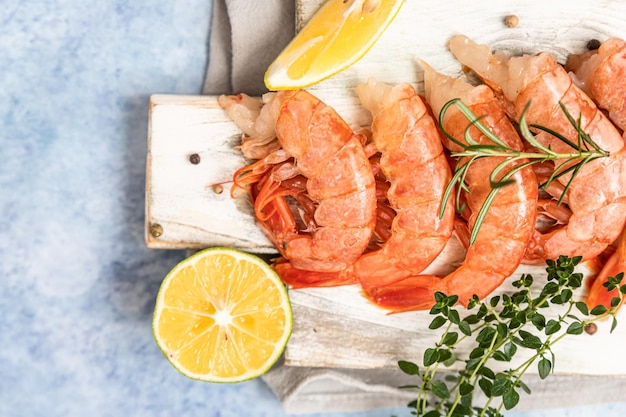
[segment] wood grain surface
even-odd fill
[[[463,33],[477,41],[515,54],[550,51],[563,63],[568,54],[584,51],[589,39],[604,40],[612,35],[625,37],[626,1],[508,1],[498,0],[469,2],[453,0],[427,3],[411,0],[406,2],[397,18],[380,40],[361,61],[341,73],[310,88],[313,93],[333,107],[355,128],[370,125],[369,115],[358,104],[354,87],[372,77],[387,83],[411,82],[420,93],[423,89],[422,72],[417,59],[424,59],[438,71],[454,76],[461,74],[461,69],[447,49],[447,40],[454,34]],[[255,223],[250,205],[245,195],[230,196],[232,174],[246,162],[236,150],[241,134],[217,104],[217,97],[153,95],[151,99],[146,182],[146,243],[150,248],[169,249],[188,249],[215,246],[230,246],[256,253],[271,254],[276,252]],[[294,330],[285,353],[286,364],[296,366],[350,368],[395,368],[398,359],[419,361],[425,348],[434,345],[438,335],[426,329],[431,318],[426,312],[389,315],[364,300],[355,286],[334,288],[290,291],[294,314]],[[567,338],[556,347],[555,373],[561,375],[603,375],[626,376],[626,361],[615,361],[626,349],[626,326],[623,322],[612,335],[608,335],[608,323],[601,323],[598,333]],[[454,267],[463,257],[463,250],[452,242],[432,267],[433,272],[444,272]],[[298,0],[297,5],[297,26],[301,27],[321,3],[321,0]],[[544,276],[542,267],[521,266],[515,274],[530,273],[540,280]],[[520,22],[512,29],[504,23],[508,15],[516,15]],[[188,158],[193,154],[200,156],[200,162],[194,165]],[[223,191],[219,193],[210,185],[223,182]],[[512,291],[510,280],[498,292]],[[626,315],[623,310],[619,318],[625,323]]]

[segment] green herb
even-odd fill
[[[530,394],[530,389],[521,379],[532,366],[536,366],[540,379],[545,379],[553,370],[555,362],[554,345],[568,335],[580,335],[587,326],[601,319],[612,317],[611,333],[617,324],[616,313],[621,297],[616,297],[609,308],[598,306],[590,310],[585,303],[574,298],[574,292],[582,286],[583,276],[574,269],[582,257],[570,258],[562,256],[555,261],[547,261],[547,282],[539,294],[532,294],[533,279],[531,275],[525,274],[513,284],[518,291],[510,295],[505,294],[492,297],[482,302],[475,296],[470,302],[467,316],[461,318],[459,311],[454,308],[459,297],[436,293],[435,303],[430,312],[434,317],[430,325],[430,329],[443,329],[443,333],[434,347],[425,350],[421,367],[410,361],[401,361],[397,363],[403,372],[416,378],[417,384],[403,387],[417,390],[417,398],[409,404],[413,414],[420,417],[465,416],[501,416],[502,409],[510,410],[517,405],[522,393]],[[510,363],[520,349],[526,349],[534,352],[530,358],[502,372],[496,372],[490,368],[494,361]],[[463,360],[465,367],[456,374],[444,379],[437,376],[442,367]],[[626,285],[621,285],[623,274],[610,278],[605,285],[608,290],[619,289],[621,296],[626,295]],[[457,358],[456,349],[462,343],[470,343],[473,348],[466,359]],[[485,403],[478,406],[474,404],[474,396],[480,390],[487,398]],[[557,318],[548,318],[542,312],[549,307],[554,312],[559,311]]]
[[[470,191],[465,181],[468,170],[476,160],[487,157],[504,157],[503,161],[497,165],[489,177],[491,190],[478,212],[470,237],[470,245],[474,242],[489,208],[501,188],[514,182],[513,175],[522,169],[533,164],[548,161],[558,161],[553,173],[541,187],[547,188],[550,183],[567,174],[571,175],[558,202],[560,204],[575,177],[583,166],[596,159],[608,156],[609,153],[601,149],[581,127],[581,118],[574,119],[561,102],[560,107],[577,132],[577,141],[573,142],[564,136],[545,127],[537,125],[530,125],[534,128],[549,133],[572,148],[572,153],[558,153],[540,143],[531,132],[526,120],[526,115],[530,102],[525,107],[520,117],[519,128],[521,136],[535,148],[538,152],[523,152],[511,148],[481,122],[482,117],[478,117],[459,99],[452,99],[444,105],[439,116],[439,123],[444,134],[453,142],[464,149],[459,152],[452,152],[450,156],[459,158],[455,167],[454,174],[445,191],[439,215],[442,217],[447,202],[456,186],[457,211],[462,211],[464,207],[459,205],[461,193]],[[464,133],[465,142],[460,141],[445,131],[443,122],[445,113],[454,104],[470,123]],[[494,144],[481,144],[471,137],[471,126],[476,128]]]

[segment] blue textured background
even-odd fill
[[[161,279],[185,253],[150,250],[144,246],[143,233],[145,164],[148,96],[153,93],[200,94],[207,61],[207,46],[211,12],[211,0],[34,0],[1,2],[0,13],[0,233],[0,415],[8,417],[53,416],[282,416],[279,402],[261,381],[225,386],[193,382],[179,375],[166,361],[154,343],[151,334],[151,311]],[[518,417],[622,416],[625,404],[509,415]],[[391,415],[390,410],[334,416],[374,417]],[[394,412],[399,415],[409,415],[403,408]]]

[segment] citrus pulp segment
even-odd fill
[[[363,57],[375,43],[399,12],[404,0],[327,0],[268,68],[265,75],[265,85],[269,90],[298,89],[309,86],[333,75],[348,67]]]
[[[156,302],[153,319],[153,333],[157,344],[174,367],[190,378],[212,382],[240,382],[260,376],[268,370],[280,356],[291,333],[292,323],[291,309],[286,288],[269,265],[254,255],[227,248],[212,248],[201,251],[182,261],[169,272],[162,283]]]

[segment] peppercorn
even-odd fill
[[[596,333],[597,329],[597,325],[594,323],[589,323],[584,327],[584,331],[590,335],[592,335]]]
[[[592,39],[587,42],[587,49],[590,50],[596,50],[601,46],[601,42],[599,40],[595,39]]]
[[[512,28],[517,27],[517,26],[519,23],[519,18],[515,15],[510,15],[505,18],[505,23],[507,27]]]
[[[200,163],[201,158],[200,158],[199,154],[195,153],[189,156],[189,161],[193,164],[195,165]]]

